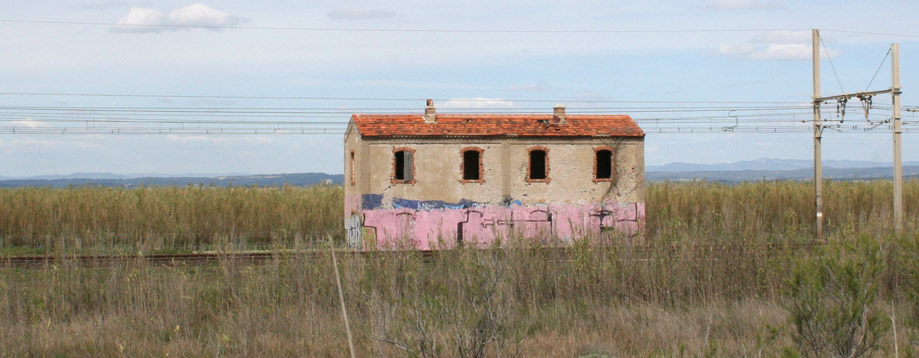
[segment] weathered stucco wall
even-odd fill
[[[343,185],[345,197],[344,208],[344,213],[346,233],[347,239],[349,246],[357,248],[362,247],[362,217],[360,201],[361,195],[356,184],[365,178],[360,170],[360,165],[362,157],[356,129],[352,123],[347,127],[344,142],[344,176]]]
[[[360,194],[357,184],[365,179],[360,170],[360,163],[362,163],[362,153],[359,145],[357,132],[352,123],[346,130],[344,141],[344,175],[343,186],[346,198],[351,197],[355,194]],[[346,217],[356,213],[360,211],[360,207],[352,205],[346,200],[344,209]],[[352,159],[352,152],[355,157]]]
[[[642,138],[613,138],[609,137],[549,139],[543,138],[462,139],[389,139],[360,140],[350,126],[345,139],[345,218],[350,242],[364,249],[406,247],[425,249],[451,246],[459,241],[489,244],[497,238],[512,236],[571,239],[612,228],[629,235],[643,231],[644,211],[644,144]],[[392,183],[394,148],[406,147],[414,149],[414,184]],[[483,183],[471,183],[462,181],[462,150],[469,147],[482,148]],[[548,152],[548,180],[544,182],[528,182],[529,149],[535,146],[545,147]],[[594,181],[595,151],[599,147],[610,147],[614,153],[615,174],[612,181]],[[351,150],[355,153],[354,184],[351,183]]]
[[[622,201],[641,201],[643,197],[643,143],[640,139],[604,140],[542,140],[516,139],[497,141],[419,141],[409,144],[404,141],[367,141],[368,153],[361,158],[361,165],[367,166],[370,176],[360,180],[367,180],[370,189],[366,193],[377,193],[389,197],[410,198],[416,200],[439,200],[454,202],[464,199],[480,202],[497,204],[507,197],[519,200],[524,204],[599,201],[605,197]],[[390,180],[392,173],[393,148],[408,147],[415,149],[415,184],[392,184]],[[467,147],[478,147],[483,149],[484,183],[462,183],[462,163],[461,150]],[[548,148],[549,179],[548,183],[527,183],[526,178],[529,159],[528,149],[535,145]],[[594,182],[595,147],[610,146],[616,150],[616,182]]]

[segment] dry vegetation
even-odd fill
[[[582,240],[563,261],[555,251],[516,249],[540,246],[511,239],[514,250],[456,250],[430,261],[413,253],[338,258],[358,356],[592,356],[839,356],[863,352],[868,356],[919,355],[919,271],[919,181],[905,184],[908,225],[903,235],[894,235],[890,227],[890,183],[830,183],[826,188],[828,246],[800,246],[811,241],[813,209],[811,187],[804,183],[779,182],[729,186],[706,183],[649,185],[647,195],[648,216],[646,244],[634,247],[610,244],[618,238]],[[347,356],[347,349],[330,257],[321,255],[301,260],[277,260],[261,266],[244,266],[224,261],[219,266],[160,268],[137,262],[110,269],[83,269],[66,263],[46,270],[0,270],[0,356]],[[34,252],[166,251],[217,248],[315,248],[325,232],[341,232],[341,190],[336,187],[258,189],[254,188],[18,189],[0,191],[0,244],[7,253]],[[877,343],[860,352],[858,342]]]
[[[129,190],[115,188],[87,187],[63,189],[41,188],[0,189],[0,250],[34,252],[169,252],[213,249],[216,244],[255,249],[286,245],[305,238],[322,237],[325,233],[341,231],[343,191],[338,186],[322,186],[301,188],[284,186],[280,188],[229,187],[152,187]]]

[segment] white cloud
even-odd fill
[[[810,34],[806,31],[772,31],[759,34],[745,43],[736,45],[728,44],[719,44],[717,53],[742,59],[753,60],[807,60],[812,58],[812,49],[810,39]],[[841,53],[839,50],[828,48],[823,52],[823,56],[835,57]]]
[[[739,0],[713,0],[706,5],[705,9],[716,10],[735,10],[758,9],[777,9],[782,8],[782,4],[776,1]]]
[[[171,11],[167,14],[155,9],[143,8],[131,8],[127,14],[116,21],[116,25],[112,27],[112,31],[119,32],[153,32],[172,31],[195,28],[203,28],[218,31],[226,27],[233,27],[238,25],[243,21],[238,17],[210,7],[200,3],[195,3]]]
[[[340,9],[332,10],[327,13],[327,16],[332,19],[343,20],[364,20],[396,17],[398,15],[394,12],[380,9],[352,8],[348,8],[346,9]]]
[[[452,98],[440,105],[435,104],[438,108],[453,109],[464,109],[487,108],[512,108],[516,105],[511,101],[506,100],[499,98],[492,98],[477,97],[473,98]]]
[[[240,19],[225,12],[211,8],[201,3],[197,3],[171,11],[168,16],[168,20],[173,24],[187,26],[234,26],[239,24]]]
[[[50,126],[45,122],[40,121],[36,121],[30,118],[26,119],[17,121],[12,121],[11,124],[14,127],[37,128]]]
[[[132,8],[126,15],[117,20],[116,25],[111,29],[120,32],[157,32],[167,29],[158,26],[166,25],[165,14],[155,9],[137,8]]]

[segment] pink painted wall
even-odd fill
[[[463,243],[485,247],[491,246],[499,239],[518,237],[549,242],[557,240],[567,242],[599,233],[606,227],[628,236],[638,235],[643,231],[645,208],[643,203],[590,203],[586,204],[562,204],[506,207],[492,206],[458,209],[419,210],[407,209],[388,209],[364,210],[362,227],[365,233],[369,231],[374,233],[375,240],[364,239],[364,249],[414,249],[425,250],[453,248],[456,244],[461,233]],[[377,247],[371,247],[374,241]]]
[[[350,194],[345,196],[344,203],[345,217],[347,217],[360,212],[361,210],[361,194]]]

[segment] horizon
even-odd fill
[[[94,179],[74,176],[83,174],[88,175],[111,175],[120,177],[119,179],[134,179],[146,177],[167,178],[179,178],[183,177],[196,178],[207,178],[260,176],[283,175],[312,174],[323,174],[333,176],[343,175],[343,173],[329,172],[293,172],[271,173],[247,173],[243,172],[231,173],[170,173],[166,172],[156,173],[128,173],[106,172],[73,172],[69,173],[53,173],[24,176],[12,176],[0,175],[0,180],[36,179],[43,177],[66,177],[63,179]],[[812,159],[757,158],[750,160],[743,160],[731,162],[711,163],[672,162],[660,165],[646,165],[645,168],[663,168],[674,165],[707,166],[727,166],[745,163],[752,163],[764,161],[793,162],[812,161]],[[836,160],[824,160],[823,163],[832,163],[865,164],[876,164],[878,167],[862,166],[834,167],[825,164],[824,168],[849,169],[872,168],[880,168],[892,166],[892,162],[876,161]],[[723,171],[764,170],[799,170],[795,169],[727,169]],[[919,166],[919,161],[904,161],[904,166]],[[717,171],[717,169],[701,169],[705,171]],[[676,171],[692,171],[697,169],[691,170],[680,170]]]

